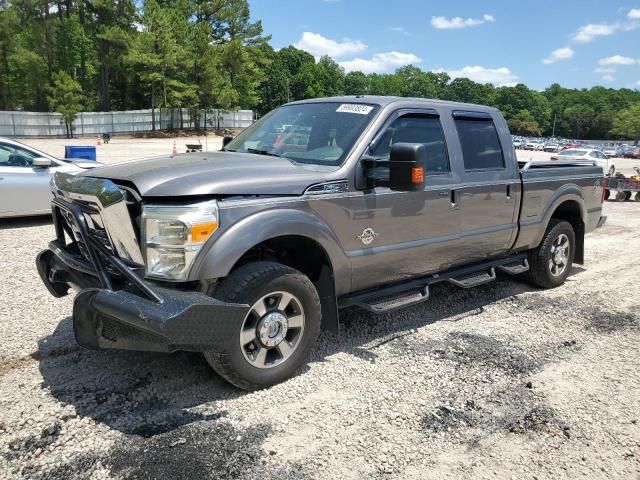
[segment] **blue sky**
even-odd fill
[[[425,70],[445,71],[454,76],[465,76],[477,81],[506,85],[522,82],[535,89],[542,89],[554,82],[578,88],[602,85],[615,88],[624,87],[640,89],[640,0],[540,0],[536,1],[500,0],[381,0],[250,0],[252,18],[262,20],[265,32],[272,35],[272,46],[279,48],[293,44],[317,56],[328,53],[348,70],[391,72],[403,64],[413,64]]]

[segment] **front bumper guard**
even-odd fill
[[[232,340],[239,329],[248,310],[248,306],[224,303],[200,293],[176,291],[157,287],[154,292],[162,299],[160,303],[153,302],[125,290],[113,291],[102,289],[84,289],[75,297],[73,309],[73,327],[77,342],[84,347],[95,349],[112,348],[116,349],[170,352],[180,350],[195,351],[220,350]]]
[[[54,297],[66,296],[70,287],[81,290],[73,301],[73,326],[76,339],[81,346],[94,349],[106,348],[168,352],[180,350],[195,351],[220,351],[235,338],[249,309],[248,305],[225,303],[202,293],[160,287],[144,280],[137,269],[128,265],[90,235],[82,209],[78,206],[57,197],[52,203],[57,239],[50,243],[50,248],[41,252],[36,261],[38,271],[44,284]],[[72,245],[65,245],[65,231],[72,236],[75,231],[86,250],[88,259],[77,254]],[[63,221],[60,210],[68,212],[67,218],[74,222],[73,233]],[[116,276],[109,272],[117,272]]]

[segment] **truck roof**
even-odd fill
[[[385,96],[367,95],[351,95],[349,96],[341,96],[306,99],[288,103],[287,105],[310,103],[329,102],[349,103],[378,105],[382,107],[399,102],[412,103],[427,107],[435,105],[462,109],[471,107],[475,109],[481,109],[487,111],[497,111],[497,109],[489,106],[475,104],[423,98],[413,97]]]

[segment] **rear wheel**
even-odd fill
[[[320,330],[321,310],[318,294],[312,282],[304,275],[295,269],[273,262],[255,262],[240,267],[226,278],[215,293],[215,298],[227,302],[248,304],[250,308],[240,327],[222,352],[205,352],[205,357],[209,363],[221,376],[234,385],[245,390],[255,390],[273,385],[290,378],[303,363],[314,346]]]
[[[529,259],[530,269],[526,276],[529,282],[542,288],[554,288],[563,284],[569,274],[575,254],[575,234],[572,225],[566,221],[552,219],[550,223],[540,246],[529,252]]]
[[[606,189],[605,190],[603,196],[603,200],[608,200],[610,198],[610,194],[611,194],[610,190]]]
[[[619,191],[616,193],[615,200],[619,202],[623,202],[627,200],[627,198],[626,193],[622,191]]]
[[[638,191],[635,196],[635,201],[640,202],[640,191]]]
[[[630,191],[626,191],[624,192],[625,196],[625,200],[630,200],[632,196],[632,192]]]

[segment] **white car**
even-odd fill
[[[604,153],[596,149],[576,148],[574,149],[570,149],[564,150],[551,157],[550,160],[555,161],[561,160],[564,161],[585,161],[594,162],[603,168],[603,172],[608,175],[614,175],[616,170],[612,159],[607,157]]]
[[[548,143],[544,145],[544,151],[547,152],[556,152],[559,150],[560,146],[556,143]]]
[[[540,141],[534,141],[527,141],[524,148],[527,150],[534,150],[539,151],[543,150],[544,146],[544,143]]]
[[[77,173],[89,168],[93,168],[102,164],[94,161],[79,159],[75,160],[59,159],[16,141],[0,137],[0,218],[49,214],[51,210],[52,193],[50,189],[50,182],[52,175],[56,172]]]

